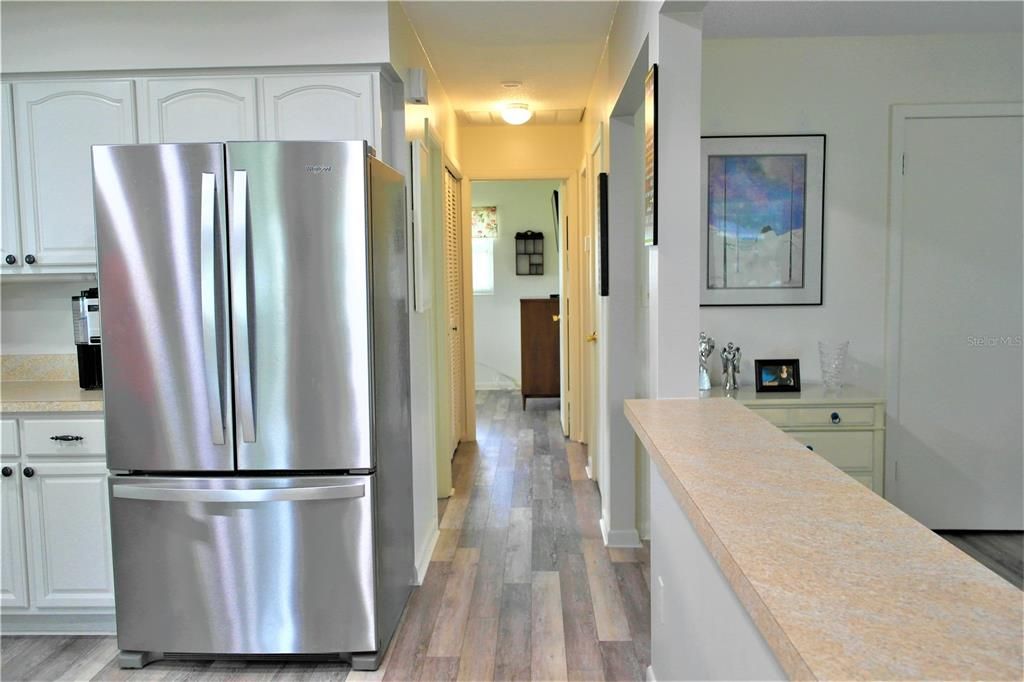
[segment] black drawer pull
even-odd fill
[[[84,436],[74,435],[56,435],[49,438],[53,441],[66,442],[75,442],[84,440]]]
[[[838,424],[841,422],[841,418],[839,413],[837,412],[832,412],[830,416],[832,424]]]
[[[814,451],[814,447],[811,445],[806,445],[806,448],[811,451]]]

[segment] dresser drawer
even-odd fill
[[[875,422],[875,409],[871,406],[822,406],[818,407],[805,407],[793,408],[789,410],[789,424],[795,426],[873,426]]]
[[[761,416],[773,424],[780,427],[788,426],[790,421],[789,410],[782,408],[763,408],[750,405],[746,405],[757,414]]]
[[[792,431],[790,435],[811,448],[818,454],[840,469],[872,470],[874,457],[874,433],[870,431],[814,431],[808,432]]]
[[[19,446],[17,434],[17,420],[9,419],[0,420],[0,455],[7,457],[17,457],[19,454]]]
[[[880,492],[878,491],[874,491],[873,476],[871,473],[858,473],[855,472],[847,474],[855,480],[875,492]]]
[[[100,419],[27,419],[23,421],[23,450],[26,455],[53,455],[62,456],[85,455],[105,455],[104,421]]]

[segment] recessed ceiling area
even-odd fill
[[[488,124],[502,121],[498,115],[502,102],[526,102],[535,113],[534,122],[547,123],[578,122],[587,100],[604,48],[616,6],[616,2],[404,2],[403,6],[463,124]],[[502,81],[522,81],[520,88],[509,89],[502,86]]]

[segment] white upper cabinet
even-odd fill
[[[376,75],[365,73],[345,74],[293,75],[269,76],[263,78],[263,140],[341,140],[364,139],[380,150],[380,117],[375,84]]]
[[[68,80],[14,83],[14,112],[23,262],[40,270],[49,266],[81,266],[73,270],[90,270],[95,268],[96,257],[92,181],[91,146],[98,144],[124,144],[137,142],[133,81],[127,80]]]
[[[13,144],[13,120],[10,88],[5,84],[0,91],[0,98],[2,98],[2,130],[0,130],[0,151],[2,151],[2,199],[2,234],[0,234],[0,263],[5,272],[20,269],[22,262],[21,246],[18,225],[18,207]]]
[[[213,142],[243,140],[256,140],[258,136],[257,115],[256,79],[242,77],[149,79],[144,82],[145,102],[140,113],[140,136],[143,142],[162,143]]]

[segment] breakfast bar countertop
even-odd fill
[[[661,475],[790,679],[1021,679],[1024,668],[1024,594],[1016,588],[735,400],[724,398],[625,401],[625,413]]]
[[[77,381],[4,381],[0,387],[0,410],[3,414],[53,412],[102,412],[104,407],[102,390],[82,390]]]

